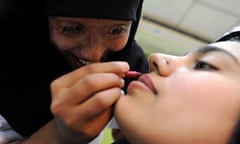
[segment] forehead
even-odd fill
[[[110,24],[108,25],[115,24],[130,24],[131,22],[132,21],[122,20],[104,19],[90,18],[83,18],[67,17],[49,17],[50,20],[55,20],[61,22],[66,22],[79,23],[87,25],[91,25],[104,24]]]
[[[224,42],[219,42],[210,44],[208,45],[218,47],[225,50],[229,52],[233,55],[239,60],[240,60],[240,42],[226,41],[222,41]]]

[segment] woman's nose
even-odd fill
[[[150,55],[149,60],[150,67],[150,71],[156,72],[157,73],[162,76],[166,76],[170,75],[171,71],[171,67],[173,61],[172,60],[169,55],[161,54],[157,53],[159,54],[154,54]]]
[[[97,61],[96,62],[100,61],[103,55],[107,48],[108,47],[105,47],[103,39],[101,37],[93,36],[89,38],[88,43],[85,44],[86,49],[86,53],[88,53],[85,55],[89,55],[87,57],[93,61]]]
[[[89,50],[87,53],[89,54],[87,54],[89,59],[90,59],[94,62],[100,62],[104,53],[104,49],[103,49],[99,47],[93,47],[90,49]]]

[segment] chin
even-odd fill
[[[146,129],[146,126],[142,127],[143,124],[140,123],[145,123],[140,121],[144,119],[145,118],[138,118],[133,114],[131,114],[125,111],[126,112],[121,112],[117,111],[116,113],[115,111],[115,117],[119,127],[120,128],[122,133],[131,144],[149,144],[156,143],[151,141],[153,140],[152,137],[149,141],[149,132],[150,132],[152,128],[148,129]]]

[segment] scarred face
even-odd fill
[[[94,62],[100,62],[105,61],[108,56],[115,52],[122,50],[125,46],[128,40],[129,35],[131,26],[131,22],[132,21],[99,19],[85,18],[58,17],[49,17],[50,38],[52,42],[56,47],[66,58],[74,68],[80,67],[83,65]]]

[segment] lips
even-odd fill
[[[79,63],[84,64],[82,65],[87,65],[93,63],[93,62],[85,60],[84,59],[78,58]]]
[[[74,67],[78,68],[89,64],[93,63],[93,62],[85,60],[81,58],[79,58],[76,56],[72,54],[71,55],[75,66]]]
[[[150,75],[145,74],[141,76],[140,76],[138,80],[142,82],[144,84],[155,94],[157,94],[157,92],[154,86],[153,82],[149,76]]]

